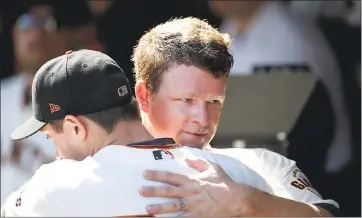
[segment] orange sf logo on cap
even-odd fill
[[[57,111],[61,110],[60,106],[58,105],[53,104],[49,103],[49,105],[51,113],[57,112]]]

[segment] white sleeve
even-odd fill
[[[20,188],[20,189],[16,191],[9,195],[9,196],[5,201],[1,207],[1,217],[15,217],[34,216],[39,216],[33,213],[29,213],[29,209],[30,209],[26,203],[25,207],[22,203],[22,194],[23,188]]]
[[[5,209],[6,203],[5,201],[3,205],[1,205],[1,217],[6,217]]]
[[[63,208],[63,205],[66,204],[66,201],[61,202],[59,201],[57,202],[48,197],[55,192],[52,190],[54,182],[52,182],[52,178],[55,176],[51,174],[47,177],[44,177],[44,173],[42,171],[44,165],[33,175],[34,176],[16,191],[9,195],[9,196],[5,201],[1,208],[1,215],[4,217],[45,217],[56,216],[58,208]]]
[[[327,200],[323,199],[321,195],[312,187],[312,185],[304,173],[297,167],[296,162],[274,152],[264,149],[259,149],[255,152],[257,152],[260,158],[261,162],[260,173],[267,181],[271,187],[275,195],[281,197],[288,199],[294,200],[300,202],[314,204],[327,204],[332,205],[337,208],[339,208],[339,206],[335,201],[331,200]]]

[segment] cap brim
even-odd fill
[[[33,117],[31,117],[24,123],[20,126],[15,129],[11,134],[11,139],[14,140],[21,140],[31,136],[36,133],[46,125],[48,124],[38,120]]]

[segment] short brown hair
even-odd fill
[[[137,100],[133,97],[132,100],[129,104],[122,106],[112,107],[112,108],[84,115],[87,118],[91,120],[99,125],[110,134],[113,130],[116,125],[121,121],[126,121],[139,120],[140,118],[139,110]],[[63,129],[64,120],[55,120],[49,123],[54,130],[58,133],[62,133]]]
[[[143,35],[134,49],[132,59],[134,66],[135,76],[136,80],[142,80],[146,82],[147,89],[153,93],[157,92],[162,78],[161,77],[163,73],[173,66],[184,65],[188,66],[192,65],[211,72],[216,78],[227,77],[233,65],[233,55],[228,51],[231,41],[228,34],[221,34],[218,30],[214,28],[205,21],[195,18],[190,17],[181,19],[173,19],[165,23],[158,25]]]

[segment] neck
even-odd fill
[[[105,146],[113,144],[118,145],[124,145],[141,141],[150,140],[154,139],[149,132],[145,129],[140,120],[135,120],[133,121],[123,121],[121,122],[116,126],[114,130],[109,136],[104,145]]]
[[[16,74],[23,73],[28,74],[31,79],[32,80],[37,71],[42,65],[30,64],[26,64],[23,62],[16,59],[15,68],[15,70]]]
[[[237,14],[237,15],[230,18],[231,21],[234,27],[234,31],[231,34],[234,36],[239,35],[239,34],[247,31],[248,29],[253,23],[255,19],[255,18],[259,12],[260,9],[264,3],[264,2],[261,1],[257,4],[256,4],[249,8],[249,10],[242,13]]]
[[[27,82],[27,86],[32,87],[32,83],[34,78],[35,73],[31,72],[28,73]]]
[[[31,93],[31,90],[32,84],[36,71],[30,70],[23,70],[21,71],[17,71],[16,75],[17,74],[25,74],[26,76],[26,81],[25,85],[27,89],[26,90],[26,91]]]

